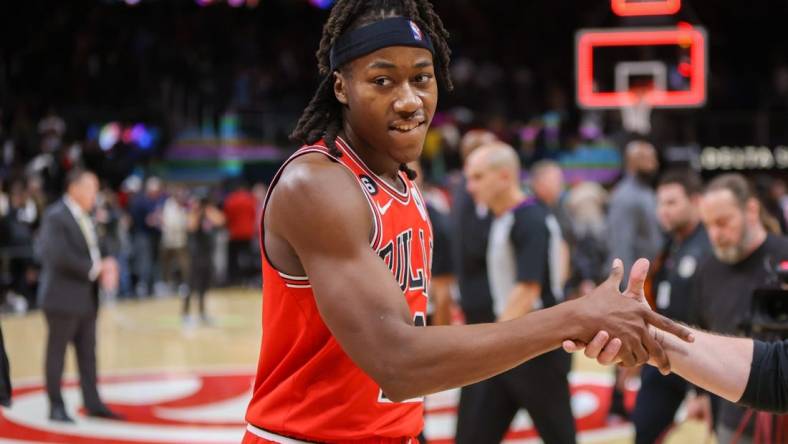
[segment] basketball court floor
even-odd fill
[[[214,320],[213,325],[184,328],[181,323],[179,302],[176,298],[123,302],[103,307],[100,313],[97,333],[100,392],[108,406],[127,417],[124,422],[87,418],[83,415],[73,352],[69,349],[63,395],[76,424],[61,424],[48,421],[48,405],[43,384],[43,363],[46,327],[41,312],[19,317],[9,316],[0,319],[11,364],[14,397],[12,409],[0,409],[0,443],[76,443],[99,444],[160,443],[238,443],[244,431],[244,411],[249,398],[259,349],[261,306],[259,291],[229,289],[211,292],[208,299],[208,309]],[[615,444],[632,442],[633,430],[630,424],[606,424],[612,372],[581,356],[577,356],[571,378],[573,389],[573,409],[578,420],[579,442]],[[458,391],[454,390],[429,396],[426,401],[426,436],[431,443],[452,444]],[[709,443],[701,423],[683,423],[669,434],[667,443]],[[505,443],[540,443],[525,412],[521,412],[516,418]],[[631,390],[627,395],[631,402],[635,393]]]

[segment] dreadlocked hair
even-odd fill
[[[413,20],[420,28],[428,33],[435,49],[437,71],[436,75],[440,84],[450,92],[453,88],[449,73],[450,56],[451,52],[447,43],[449,34],[429,0],[337,0],[324,27],[319,47],[316,53],[319,71],[322,79],[314,95],[298,121],[295,129],[290,136],[291,140],[305,144],[312,144],[323,138],[332,155],[338,158],[342,155],[335,142],[338,134],[342,127],[342,109],[333,92],[334,75],[330,68],[330,52],[337,39],[344,33],[387,18],[399,16]],[[403,164],[399,167],[411,180],[415,179],[417,173]]]

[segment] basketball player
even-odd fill
[[[450,90],[448,34],[427,0],[338,0],[329,16],[317,54],[323,80],[292,135],[305,145],[287,160],[269,187],[261,224],[263,272],[263,334],[256,380],[247,414],[246,443],[340,442],[365,443],[408,443],[423,429],[422,396],[485,379],[560,346],[565,338],[588,343],[600,329],[606,331],[614,344],[623,344],[619,357],[631,366],[656,356],[666,372],[670,365],[648,331],[649,324],[691,340],[686,330],[617,291],[624,267],[618,260],[610,279],[586,297],[506,322],[468,326],[424,326],[430,270],[432,234],[423,198],[411,180],[416,176],[404,165],[418,159],[437,103],[438,81]]]

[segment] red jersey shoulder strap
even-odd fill
[[[373,231],[371,237],[370,245],[375,251],[379,246],[382,236],[382,219],[372,197],[369,193],[361,178],[347,163],[347,161],[332,155],[322,140],[317,143],[319,144],[304,146],[299,149],[285,161],[275,175],[270,184],[265,197],[263,205],[261,219],[258,228],[260,232],[259,238],[262,245],[263,240],[264,230],[263,221],[268,202],[275,186],[278,182],[283,172],[289,164],[301,156],[312,153],[319,153],[324,155],[333,161],[347,168],[356,181],[365,197],[372,214],[373,226]],[[261,245],[262,250],[265,246]]]

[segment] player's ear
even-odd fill
[[[340,71],[336,71],[333,73],[334,77],[334,94],[338,101],[344,105],[348,105],[348,100],[346,90],[347,78]]]

